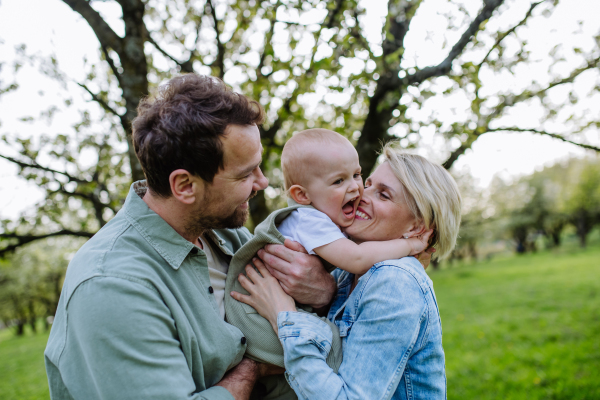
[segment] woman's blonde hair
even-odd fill
[[[439,259],[449,254],[456,244],[461,218],[461,197],[456,183],[450,174],[441,166],[433,163],[418,155],[407,153],[400,149],[397,142],[390,142],[383,147],[384,162],[388,162],[394,174],[403,186],[406,200],[410,210],[418,221],[424,223],[426,228],[435,228],[429,244],[437,249],[433,256]]]

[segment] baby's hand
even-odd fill
[[[430,229],[423,234],[410,238],[406,239],[409,244],[411,251],[409,255],[415,255],[420,253],[427,249],[429,245],[428,241],[434,229]]]

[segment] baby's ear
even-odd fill
[[[292,199],[297,203],[303,205],[310,205],[311,201],[309,196],[305,188],[299,185],[292,185],[289,190],[289,194]]]

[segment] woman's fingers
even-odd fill
[[[268,270],[263,262],[258,257],[254,257],[252,261],[258,270],[258,271],[264,278],[268,278],[272,277],[272,276]]]
[[[238,280],[243,288],[251,294],[254,292],[254,285],[252,281],[246,276],[243,274],[239,274],[238,279]]]
[[[232,291],[230,294],[232,298],[236,300],[244,303],[254,307],[254,302],[251,296],[242,294],[238,292]]]

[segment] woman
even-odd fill
[[[287,380],[300,399],[437,399],[446,397],[446,382],[440,317],[432,285],[421,264],[413,256],[376,264],[361,277],[337,269],[334,274],[339,287],[327,317],[339,327],[343,342],[343,361],[337,374],[324,362],[331,345],[331,331],[326,323],[311,315],[296,311],[293,299],[285,293],[259,260],[254,261],[262,277],[252,268],[247,268],[247,278],[240,275],[240,281],[250,295],[233,294],[235,298],[250,305],[270,321],[283,346]],[[420,156],[404,154],[388,144],[384,149],[385,161],[367,180],[355,221],[345,232],[356,242],[393,239],[398,237],[419,235],[430,228],[435,228],[432,243],[440,258],[450,252],[455,244],[460,222],[461,199],[455,182],[441,166],[432,164]]]

